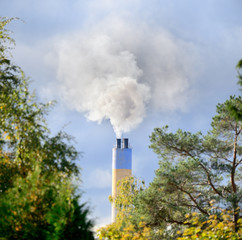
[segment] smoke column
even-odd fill
[[[113,23],[113,27],[109,25],[109,29],[103,30],[93,29],[88,32],[73,35],[59,39],[56,45],[57,72],[61,90],[61,96],[68,105],[78,111],[84,113],[87,119],[93,121],[100,123],[104,120],[110,120],[117,137],[120,137],[122,133],[128,132],[139,125],[144,118],[147,112],[147,108],[159,111],[170,111],[178,109],[183,110],[187,103],[190,95],[190,88],[192,76],[191,71],[194,61],[187,56],[192,56],[193,47],[189,44],[174,38],[164,30],[158,32],[145,29],[138,29],[134,26],[128,25],[121,21]]]

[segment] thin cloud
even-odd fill
[[[111,174],[108,170],[98,169],[94,169],[90,174],[88,178],[84,180],[85,187],[88,189],[93,188],[100,189],[111,188],[112,178]]]

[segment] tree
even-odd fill
[[[72,144],[72,138],[67,134],[63,132],[59,132],[56,136],[50,136],[50,132],[45,121],[46,114],[48,113],[51,104],[46,104],[38,103],[34,95],[30,93],[29,88],[28,81],[20,67],[13,64],[9,51],[11,49],[9,44],[14,42],[5,26],[14,19],[1,18],[0,23],[0,193],[0,239],[70,239],[72,235],[68,236],[65,234],[67,225],[73,225],[71,234],[80,233],[80,227],[87,234],[93,239],[92,228],[92,221],[87,219],[88,209],[78,203],[79,198],[76,193],[75,188],[71,181],[74,177],[78,177],[80,172],[75,162],[78,158],[79,154]],[[74,216],[82,217],[82,222],[77,222]],[[88,239],[81,236],[74,239]]]
[[[139,208],[141,209],[146,221],[150,226],[166,228],[169,226],[177,230],[182,229],[189,224],[185,216],[188,213],[197,212],[201,218],[205,220],[209,218],[211,214],[209,210],[211,201],[216,199],[216,206],[233,212],[233,221],[235,233],[239,230],[239,226],[238,222],[240,217],[238,209],[241,205],[242,192],[241,189],[241,165],[242,161],[241,130],[242,125],[241,120],[230,114],[230,106],[235,106],[241,113],[241,97],[232,97],[224,103],[217,105],[217,114],[213,119],[211,125],[212,129],[205,135],[200,132],[194,134],[180,129],[175,133],[170,133],[167,126],[155,129],[151,136],[151,147],[158,155],[161,159],[159,163],[160,167],[156,172],[156,176],[148,188],[140,194],[140,204]]]
[[[154,239],[151,229],[147,226],[142,217],[140,217],[136,212],[137,209],[133,206],[138,193],[143,191],[145,187],[144,182],[139,180],[134,177],[126,177],[118,182],[117,190],[118,194],[114,200],[111,196],[110,201],[115,203],[115,206],[117,210],[117,214],[115,222],[97,230],[99,239],[109,239],[113,240],[115,239],[138,240],[143,240]]]
[[[72,198],[71,203],[71,207],[69,211],[69,217],[66,224],[60,240],[72,239],[72,240],[76,239],[81,240],[94,240],[93,232],[90,230],[93,228],[93,224],[92,220],[88,220],[89,210],[86,206],[86,204],[79,204],[80,196],[77,195]]]
[[[67,213],[71,206],[69,199],[71,195],[71,184],[68,178],[59,183],[59,175],[54,173],[51,177],[44,174],[42,175],[40,166],[37,163],[34,167],[33,171],[29,171],[27,176],[24,178],[20,176],[16,177],[11,188],[4,192],[3,196],[1,196],[0,207],[0,215],[2,216],[0,221],[1,231],[0,236],[9,239],[58,239],[62,233],[63,225],[64,227],[67,220],[66,212]]]

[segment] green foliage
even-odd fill
[[[76,239],[88,239],[83,236],[88,236],[93,240],[92,225],[92,221],[87,219],[88,209],[83,205],[79,205],[79,198],[71,181],[72,177],[79,177],[79,170],[75,162],[78,158],[79,154],[73,146],[71,137],[64,132],[60,132],[55,136],[51,136],[46,124],[45,119],[51,105],[51,103],[46,104],[38,103],[33,94],[29,93],[28,81],[23,72],[19,67],[15,66],[9,58],[8,50],[10,49],[9,44],[14,42],[9,35],[9,31],[4,28],[12,19],[2,18],[0,22],[0,193],[0,239],[71,239],[74,235]]]
[[[11,33],[7,28],[6,30],[6,25],[10,23],[12,21],[17,19],[18,18],[14,18],[0,17],[0,58],[2,61],[5,57],[6,59],[6,55],[9,54],[8,49],[10,49],[10,44],[15,44],[14,38],[13,40],[10,36],[10,34]]]
[[[61,183],[57,172],[51,176],[41,175],[41,170],[38,163],[34,167],[33,171],[29,172],[26,178],[21,177],[17,177],[14,181],[13,187],[8,190],[0,199],[0,215],[4,216],[0,221],[1,231],[0,236],[9,239],[58,239],[67,220],[66,212],[70,209],[70,200],[72,189],[69,179],[62,179]]]
[[[242,59],[240,60],[239,61],[236,66],[238,73],[238,80],[239,78],[238,83],[241,87],[242,85]]]
[[[79,202],[80,196],[75,196],[75,197],[71,199],[71,207],[68,213],[69,218],[68,218],[66,223],[61,237],[60,240],[72,239],[83,240],[94,240],[93,232],[89,230],[93,228],[93,222],[90,220],[88,220],[89,211],[85,204],[79,205]]]
[[[242,100],[239,104],[235,105],[231,104],[232,105],[228,105],[228,109],[229,109],[231,115],[238,121],[242,121]],[[236,67],[237,68],[238,76],[237,75],[238,79],[238,85],[242,86],[242,58],[238,63]],[[242,90],[241,88],[240,90]]]

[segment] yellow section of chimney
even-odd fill
[[[112,172],[112,196],[114,199],[117,195],[117,185],[118,181],[128,176],[131,176],[132,174],[132,170],[130,169],[113,169]],[[112,222],[114,222],[116,217],[117,211],[116,211],[114,203],[112,203]]]

